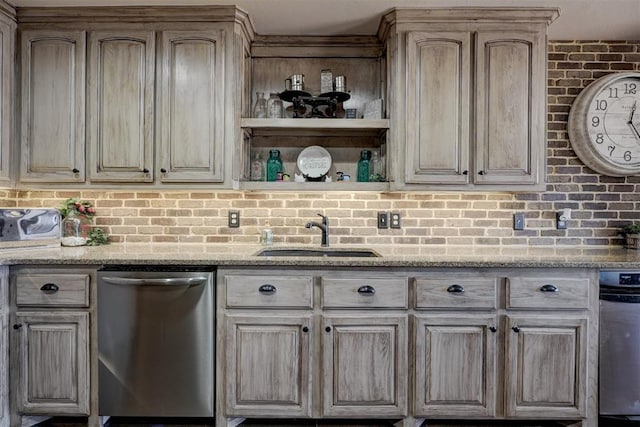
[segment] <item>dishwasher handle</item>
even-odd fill
[[[207,282],[208,278],[204,276],[198,276],[194,277],[158,278],[139,278],[117,277],[101,277],[101,280],[108,284],[126,286],[180,286],[184,287],[200,285]]]

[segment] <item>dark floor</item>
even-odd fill
[[[369,421],[355,420],[301,420],[297,419],[289,420],[253,419],[240,424],[244,427],[340,427],[390,427],[399,420],[373,420]],[[215,422],[211,419],[160,419],[138,418],[111,418],[106,427],[215,427]],[[428,427],[563,427],[565,423],[551,422],[519,422],[515,421],[477,422],[464,422],[458,421],[432,420],[428,422]],[[37,425],[43,427],[78,427],[86,425],[86,419],[68,418],[56,418]],[[599,423],[600,427],[632,426],[615,420],[611,423]]]

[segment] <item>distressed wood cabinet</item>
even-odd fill
[[[81,183],[85,181],[85,57],[85,31],[41,30],[25,30],[20,32],[21,88],[21,114],[20,118],[21,146],[20,181],[27,183],[45,183],[49,182],[72,183]]]
[[[12,298],[11,333],[11,363],[13,375],[11,381],[12,418],[17,424],[22,415],[62,415],[85,416],[91,415],[92,408],[91,399],[91,324],[90,319],[93,309],[90,297],[91,284],[95,279],[95,271],[90,269],[62,269],[54,267],[16,267],[11,273]]]
[[[395,187],[405,189],[442,187],[466,189],[512,188],[517,189],[544,189],[546,129],[546,28],[557,15],[557,9],[537,10],[444,9],[420,10],[397,9],[384,17],[378,34],[385,40],[390,67],[389,80],[393,137],[398,142],[394,172]]]
[[[407,278],[376,274],[337,274],[333,272],[294,270],[248,270],[219,270],[218,275],[218,305],[224,323],[218,341],[225,343],[216,350],[225,361],[218,372],[218,390],[225,390],[224,407],[221,411],[225,416],[246,417],[335,417],[358,418],[405,416],[407,412],[407,359],[408,353]],[[321,302],[312,297],[317,292],[321,293]]]
[[[231,7],[176,7],[120,8],[116,13],[109,8],[26,8],[19,10],[21,32],[22,90],[21,128],[22,172],[19,181],[46,184],[72,183],[101,186],[119,184],[184,188],[185,184],[209,184],[231,188],[235,169],[232,164],[238,154],[233,147],[236,135],[240,132],[240,114],[234,111],[242,107],[243,99],[235,89],[235,78],[244,74],[247,47],[254,34],[252,24],[244,12]],[[57,29],[48,29],[53,21]]]
[[[0,269],[0,427],[6,427],[10,425],[9,392],[9,314],[10,310],[9,305],[9,266],[2,266]]]
[[[155,58],[155,33],[151,31],[93,31],[88,34],[88,73],[87,132],[89,159],[89,179],[93,182],[106,181],[149,182],[153,181],[153,165]]]

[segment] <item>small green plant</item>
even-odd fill
[[[76,198],[69,198],[64,201],[59,209],[62,217],[63,218],[67,217],[72,212],[86,216],[87,218],[91,218],[95,215],[96,211],[91,202],[85,200],[81,200]]]
[[[95,246],[108,244],[108,235],[102,229],[97,227],[93,227],[88,235],[88,239],[86,244],[89,246]]]
[[[629,224],[622,227],[621,228],[621,234],[625,236],[633,234],[640,234],[640,223],[632,223],[634,224]]]

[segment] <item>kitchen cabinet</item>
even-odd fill
[[[250,64],[245,81],[249,88],[245,96],[241,124],[242,131],[240,177],[241,187],[245,189],[292,190],[324,190],[339,189],[388,190],[387,172],[383,169],[377,182],[357,182],[357,164],[362,150],[376,151],[381,159],[386,162],[387,158],[389,122],[384,102],[386,96],[384,84],[386,69],[379,40],[372,36],[315,37],[310,36],[257,36],[251,45]],[[320,74],[323,69],[330,69],[333,77],[345,75],[350,98],[337,106],[335,110],[335,117],[309,118],[312,109],[309,105],[302,118],[293,118],[293,103],[284,101],[285,118],[254,118],[251,111],[256,99],[256,92],[277,94],[285,91],[285,79],[294,74],[304,74],[304,92],[317,96],[321,95]],[[292,182],[296,174],[302,175],[297,162],[298,155],[306,148],[317,144],[329,152],[332,162],[327,175],[333,182],[318,181]],[[250,162],[259,154],[264,163],[268,158],[270,149],[279,149],[283,160],[284,172],[291,176],[291,182],[276,182],[250,181]],[[366,103],[382,105],[376,117],[362,118]],[[345,109],[356,109],[358,118],[350,119],[345,118]],[[351,180],[337,182],[338,172],[342,172],[351,176]],[[324,105],[318,105],[318,111],[326,112]]]
[[[11,273],[12,300],[11,331],[11,369],[15,374],[11,379],[12,417],[18,418],[24,415],[52,415],[85,416],[90,415],[92,406],[91,379],[92,372],[91,361],[95,359],[91,352],[90,337],[92,332],[90,319],[93,314],[90,295],[91,285],[95,280],[95,270],[51,267],[16,267]]]
[[[253,29],[247,15],[233,7],[150,7],[141,9],[123,8],[116,13],[94,8],[63,8],[55,11],[31,8],[20,11],[23,40],[21,53],[23,86],[22,131],[23,172],[20,181],[44,183],[83,183],[87,186],[121,184],[178,188],[187,184],[209,184],[231,187],[234,169],[232,163],[237,155],[233,142],[239,131],[240,114],[235,112],[242,101],[230,79],[242,74],[245,67],[243,53],[253,35]],[[46,30],[54,20],[59,30]],[[35,96],[48,102],[32,103]],[[48,136],[53,128],[55,141]],[[85,68],[87,77],[85,101]],[[84,119],[86,115],[86,142]]]
[[[8,334],[9,328],[9,288],[8,284],[9,280],[9,266],[2,266],[0,269],[0,426],[4,427],[9,425],[10,412],[9,411],[9,338]]]
[[[46,30],[45,29],[20,31],[20,59],[21,95],[20,136],[21,146],[20,181],[27,183],[45,183],[49,182],[70,183],[84,183],[85,176],[85,31]]]
[[[407,279],[376,274],[338,275],[323,271],[241,270],[219,270],[218,298],[222,297],[224,348],[217,350],[225,359],[221,387],[225,393],[225,415],[240,417],[336,417],[359,418],[403,416],[407,414],[407,354],[408,348]],[[312,297],[317,292],[321,293],[320,302]]]
[[[149,182],[153,181],[153,149],[155,62],[155,33],[151,31],[91,31],[88,36],[88,61],[87,140],[89,151],[89,177],[92,182],[106,181]]]
[[[546,148],[546,28],[558,13],[555,9],[517,10],[473,10],[450,9],[418,10],[397,9],[384,17],[379,32],[380,37],[385,41],[390,66],[391,110],[396,114],[392,119],[393,139],[398,141],[395,174],[395,187],[403,189],[451,188],[470,189],[544,189]],[[517,15],[519,23],[513,23]]]
[[[14,140],[15,94],[15,51],[16,29],[15,16],[10,16],[4,8],[0,13],[0,104],[2,107],[0,114],[0,182],[6,185],[10,183],[13,175],[14,153]]]

